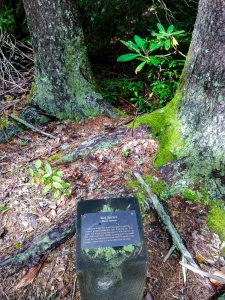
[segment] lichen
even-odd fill
[[[181,94],[178,89],[175,96],[171,102],[165,107],[140,117],[134,122],[134,127],[137,127],[143,124],[149,126],[153,135],[158,139],[159,143],[159,148],[155,156],[154,161],[154,167],[156,168],[160,167],[164,165],[169,161],[175,158],[180,156],[181,150],[184,144],[181,136],[180,123],[178,116],[178,110],[181,98]]]
[[[85,253],[90,259],[100,261],[104,261],[109,263],[114,266],[120,265],[126,258],[130,256],[130,255],[134,250],[134,246],[132,245],[129,245],[121,247],[121,249],[115,249],[111,247],[105,247],[93,249],[85,249]]]

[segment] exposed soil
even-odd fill
[[[49,139],[36,133],[26,132],[23,136],[14,138],[10,143],[0,145],[0,182],[0,206],[9,208],[0,215],[0,258],[17,251],[21,247],[40,233],[44,231],[75,209],[78,200],[105,198],[132,195],[126,185],[126,177],[129,170],[147,174],[151,172],[152,160],[158,146],[156,141],[150,138],[147,128],[140,128],[126,134],[120,144],[108,149],[95,150],[71,163],[57,167],[63,172],[65,181],[70,182],[72,187],[72,193],[69,197],[64,196],[54,201],[51,194],[44,195],[40,186],[28,184],[28,168],[32,166],[37,158],[44,161],[54,154],[75,149],[81,142],[104,133],[108,133],[123,127],[127,120],[123,118],[119,118],[112,120],[105,117],[100,117],[88,121],[80,125],[69,121],[61,122],[54,122],[41,128],[43,130],[54,135],[57,139]],[[47,255],[34,267],[28,266],[23,268],[15,267],[8,267],[1,270],[0,277],[0,299],[80,299],[75,267],[75,238],[74,237]],[[145,236],[148,248],[150,262],[144,299],[170,300],[175,299],[207,300],[216,292],[216,288],[208,281],[188,271],[188,278],[185,286],[181,265],[179,253],[175,253],[166,262],[162,262],[171,246],[171,239],[152,208],[143,215]],[[220,242],[218,236],[210,232],[207,228],[205,217],[207,212],[206,208],[199,204],[186,201],[178,196],[169,199],[164,205],[183,239],[202,269],[211,273],[225,265],[224,261],[220,254]],[[24,279],[33,278],[33,282],[26,286]],[[22,277],[28,272],[29,276]]]

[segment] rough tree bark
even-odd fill
[[[200,0],[199,4],[198,15],[196,21],[186,65],[183,75],[181,89],[181,98],[179,114],[181,121],[181,127],[183,138],[188,149],[187,153],[191,166],[197,165],[199,174],[206,176],[213,175],[222,181],[224,180],[225,150],[225,53],[225,33],[224,29],[225,21],[225,2],[221,0]]]
[[[35,63],[35,77],[36,87],[34,99],[35,104],[48,113],[60,119],[74,119],[79,121],[91,116],[95,116],[104,113],[113,114],[110,108],[103,102],[100,94],[96,92],[92,75],[89,64],[82,30],[78,20],[78,14],[75,5],[75,1],[70,0],[62,1],[58,0],[54,1],[42,0],[24,0],[24,5],[32,38]]]
[[[173,100],[164,108],[142,117],[137,121],[137,125],[142,124],[146,124],[150,126],[154,134],[159,137],[160,147],[155,159],[155,167],[161,167],[171,159],[178,158],[182,165],[183,172],[182,185],[185,186],[192,184],[202,184],[209,193],[212,198],[221,198],[225,193],[225,130],[225,45],[225,33],[224,29],[225,21],[225,2],[221,0],[199,0],[198,13],[193,33],[191,44],[178,90]]]

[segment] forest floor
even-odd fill
[[[78,200],[107,198],[132,195],[132,191],[127,188],[126,177],[129,170],[139,172],[143,174],[151,174],[152,160],[158,146],[157,142],[149,136],[149,131],[145,128],[135,129],[132,133],[128,130],[119,144],[107,149],[94,150],[87,155],[79,158],[71,163],[57,166],[63,173],[63,179],[71,184],[72,194],[54,200],[50,194],[44,195],[40,186],[29,184],[28,169],[34,165],[35,160],[39,159],[44,161],[57,153],[74,149],[82,142],[96,136],[123,128],[127,118],[110,119],[105,116],[89,120],[82,124],[76,124],[70,121],[58,122],[53,122],[45,126],[41,126],[42,130],[57,136],[54,140],[36,133],[29,131],[7,143],[0,145],[0,195],[1,207],[6,207],[5,211],[0,211],[0,259],[17,251],[39,234],[66,217],[70,211],[76,211],[76,204]],[[0,275],[0,299],[79,299],[79,289],[76,277],[75,264],[75,236],[45,256],[34,266],[19,267],[19,266],[2,268]],[[175,253],[165,263],[163,261],[171,246],[171,239],[152,208],[143,215],[144,230],[149,256],[149,268],[146,284],[145,299],[164,300],[180,299],[207,300],[216,292],[216,287],[206,280],[198,277],[193,273],[189,271],[186,285],[185,285],[181,266],[179,253]],[[174,224],[191,252],[202,269],[211,273],[219,269],[224,265],[224,261],[220,254],[220,241],[218,236],[209,231],[206,224],[207,208],[198,203],[186,201],[180,196],[170,198],[163,203]]]

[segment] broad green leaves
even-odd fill
[[[135,41],[137,46],[143,51],[145,51],[146,50],[145,45],[146,41],[137,35],[135,35],[134,38]]]
[[[56,198],[60,197],[62,195],[70,195],[71,191],[69,190],[70,186],[70,184],[66,182],[62,179],[63,174],[61,171],[55,170],[48,164],[43,165],[40,159],[34,162],[34,167],[28,169],[29,179],[29,183],[32,184],[42,185],[43,186],[42,191],[44,194],[49,194],[47,193],[53,192],[53,197]]]
[[[171,49],[176,51],[178,43],[174,36],[179,36],[185,33],[182,31],[174,31],[174,25],[171,24],[167,29],[161,24],[157,23],[158,32],[152,32],[152,38],[149,39],[147,38],[144,39],[137,35],[134,36],[134,41],[128,41],[120,40],[132,53],[124,54],[118,57],[117,60],[119,62],[126,62],[136,60],[143,61],[136,67],[135,72],[136,74],[142,70],[146,65],[150,66],[155,67],[161,66],[166,61],[168,56],[172,55],[172,53],[165,54],[162,50],[171,51]]]
[[[130,54],[125,54],[118,57],[117,61],[120,62],[124,62],[133,60],[137,58],[139,56],[136,54],[128,53]]]

